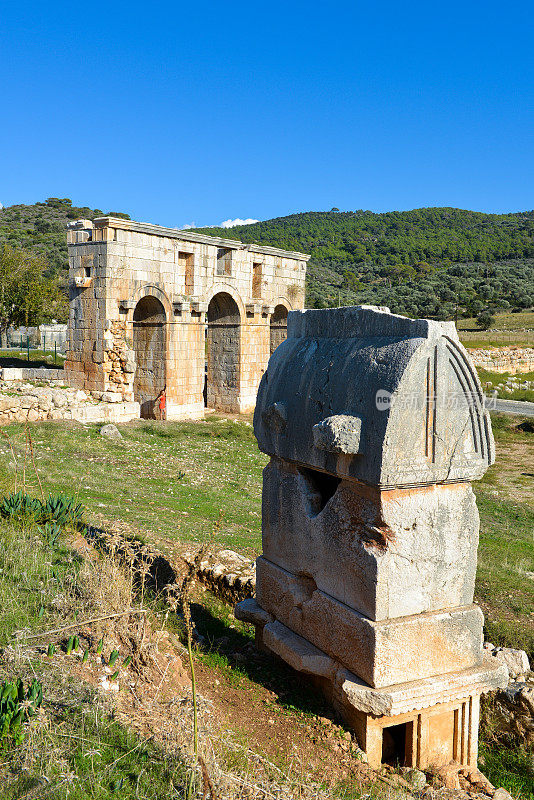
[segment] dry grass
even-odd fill
[[[1,678],[19,675],[27,680],[36,675],[44,685],[43,712],[31,724],[23,746],[5,754],[0,770],[5,789],[2,798],[93,798],[100,800],[114,797],[167,798],[200,797],[230,800],[292,798],[324,800],[333,796],[332,789],[310,779],[306,767],[296,759],[281,767],[250,747],[218,717],[199,685],[195,705],[184,665],[185,651],[177,636],[164,628],[171,619],[163,603],[164,593],[155,594],[149,580],[154,554],[138,544],[125,542],[116,534],[101,534],[97,543],[70,532],[56,554],[48,551],[34,526],[3,523],[0,531],[13,576],[26,570],[25,578],[33,589],[40,585],[42,592],[12,591],[11,626],[4,627],[6,646],[0,664]],[[120,662],[131,655],[131,663],[120,671],[117,691],[113,691],[109,665],[111,651],[120,650]],[[82,645],[79,653],[65,653],[65,640],[76,632]],[[9,594],[5,573],[0,573],[0,594],[6,600]],[[49,642],[57,645],[53,658],[45,657]],[[348,795],[342,788],[334,796],[355,796],[353,785]],[[133,614],[143,605],[149,608],[149,614]],[[193,734],[196,708],[198,745]],[[102,653],[97,652],[100,639],[105,639]],[[87,649],[90,654],[84,663],[81,653]],[[42,618],[38,616],[41,605],[47,610]],[[121,614],[113,619],[100,619],[111,614]]]

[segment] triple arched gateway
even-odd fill
[[[108,400],[139,402],[141,416],[152,417],[156,395],[166,386],[168,419],[199,418],[206,408],[243,413],[254,408],[259,382],[271,353],[286,336],[288,311],[303,308],[307,255],[251,244],[104,216],[93,221],[81,220],[70,224],[68,233],[71,312],[69,327],[69,349],[65,366],[70,383],[90,391],[105,393]]]

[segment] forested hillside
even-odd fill
[[[534,212],[495,215],[448,208],[429,208],[409,211],[378,214],[368,211],[340,212],[308,212],[229,229],[210,228],[200,229],[209,234],[311,253],[307,282],[307,305],[318,307],[341,304],[370,303],[388,305],[394,312],[453,319],[459,313],[474,317],[484,311],[531,308],[534,302]],[[66,277],[67,268],[66,225],[70,219],[98,217],[104,213],[129,218],[126,213],[73,206],[69,198],[49,198],[46,202],[0,208],[0,241],[42,254],[46,259],[48,276]]]
[[[26,249],[44,256],[48,266],[48,276],[65,276],[68,271],[68,263],[66,237],[66,227],[68,221],[81,218],[90,219],[103,215],[103,210],[84,207],[73,207],[70,198],[48,198],[46,202],[41,202],[30,205],[14,205],[0,209],[0,244],[7,243],[13,247]],[[130,219],[128,215],[121,212],[106,212],[112,215]]]
[[[395,312],[452,319],[458,313],[477,315],[484,309],[530,308],[534,301],[534,212],[498,215],[447,208],[429,208],[410,211],[376,214],[369,211],[341,212],[308,212],[229,229],[205,228],[206,233],[306,252],[312,255],[308,268],[307,305],[319,307],[341,304],[368,303],[387,305]]]

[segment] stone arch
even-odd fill
[[[239,410],[239,404],[241,345],[241,314],[238,304],[233,296],[225,291],[220,291],[213,295],[209,303],[207,313],[207,364],[205,402],[209,408],[230,411]]]
[[[166,325],[167,319],[164,306],[159,298],[149,293],[144,293],[137,302],[133,314],[133,345],[135,353],[136,369],[134,380],[134,399],[141,404],[141,418],[155,418],[155,401],[157,396],[166,384],[166,352],[167,346]]]
[[[172,306],[168,296],[162,289],[155,285],[145,284],[135,291],[132,297],[132,299],[136,305],[143,297],[152,296],[159,300],[163,307],[168,321],[172,318]]]
[[[287,337],[287,318],[289,309],[286,304],[279,302],[275,307],[270,319],[270,355]]]
[[[232,284],[222,281],[218,281],[213,284],[203,298],[203,299],[208,305],[215,296],[220,293],[224,293],[229,295],[237,305],[240,317],[241,320],[245,319],[246,315],[245,305],[239,294],[235,289]]]

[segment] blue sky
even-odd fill
[[[234,218],[264,219],[309,210],[365,208],[377,211],[442,205],[498,212],[534,209],[533,44],[532,7],[525,2],[397,3],[330,2],[210,3],[116,2],[109,4],[2,2],[0,14],[0,203],[33,203],[49,196],[70,196],[74,204],[128,212],[135,219],[171,226],[216,224]]]

